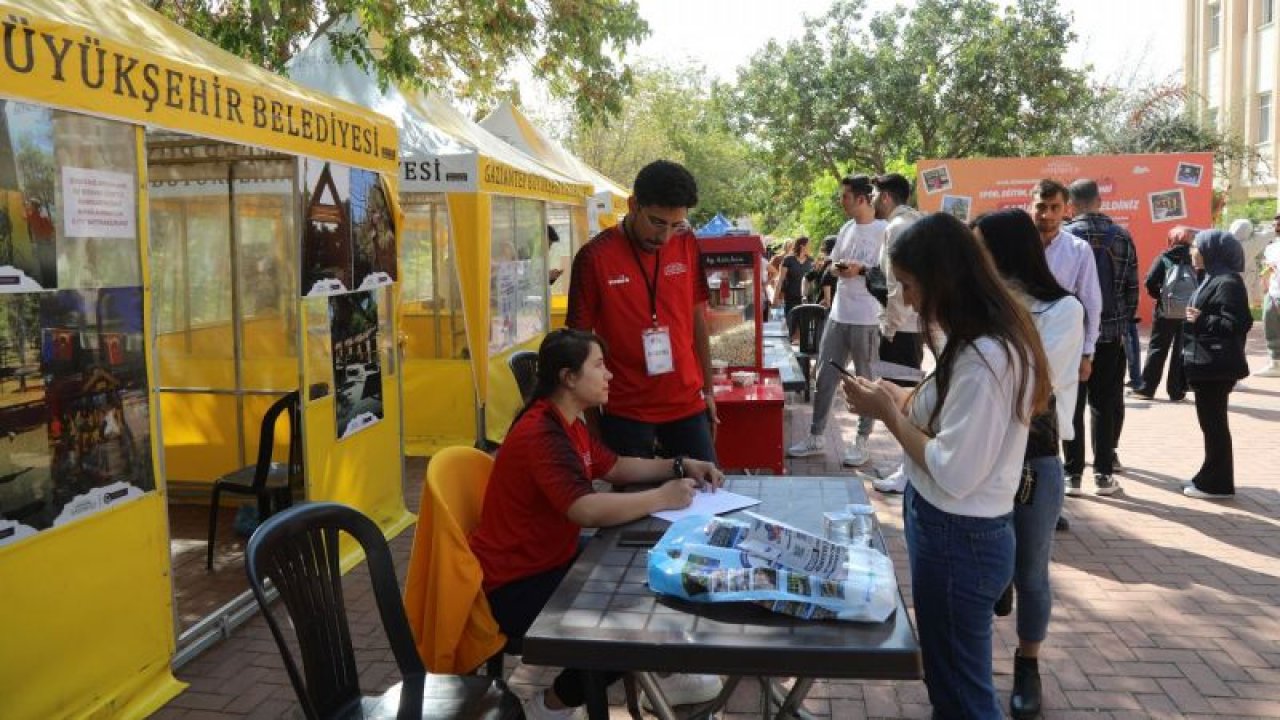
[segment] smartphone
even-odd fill
[[[665,530],[625,530],[620,533],[618,543],[618,547],[646,548],[650,548],[657,544],[657,543],[665,533]]]
[[[850,379],[855,379],[856,376],[852,373],[851,373],[844,367],[837,363],[833,359],[828,363],[842,374]]]
[[[840,269],[838,270],[843,270],[849,267],[848,263],[844,261],[835,261],[833,264],[835,268]]]

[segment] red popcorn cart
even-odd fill
[[[762,347],[763,329],[762,240],[756,235],[733,235],[718,237],[698,237],[703,270],[706,274],[710,295],[706,316],[714,375],[714,400],[721,423],[716,438],[717,459],[723,468],[734,470],[767,469],[774,474],[784,473],[783,420],[784,391],[776,369],[764,367]]]

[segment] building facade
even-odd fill
[[[1277,117],[1280,101],[1280,0],[1185,0],[1184,78],[1196,111],[1215,126],[1230,131],[1255,148],[1265,161],[1261,178],[1249,178],[1241,167],[1241,176],[1229,180],[1233,197],[1278,197],[1277,178],[1280,173],[1280,124]]]

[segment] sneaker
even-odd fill
[[[1136,398],[1144,400],[1154,400],[1154,393],[1149,394],[1143,391],[1139,388],[1135,388],[1127,391],[1125,396],[1132,398]]]
[[[571,707],[554,710],[547,707],[545,703],[545,691],[538,691],[531,697],[524,700],[522,704],[526,720],[578,720],[581,708]]]
[[[869,453],[866,447],[869,437],[862,435],[857,435],[854,444],[846,449],[842,459],[842,465],[850,467],[859,466],[865,464],[869,459]]]
[[[881,493],[890,494],[900,494],[904,492],[907,484],[907,479],[901,467],[885,478],[875,478],[872,483],[873,489]]]
[[[1101,496],[1110,496],[1121,490],[1119,483],[1110,474],[1095,474],[1095,494]]]
[[[1271,378],[1280,377],[1280,362],[1273,361],[1267,367],[1254,373],[1252,375],[1256,377]]]
[[[1113,472],[1122,472],[1124,468],[1117,453],[1113,453]]]
[[[708,702],[716,698],[724,687],[720,676],[700,674],[673,674],[665,676],[657,676],[656,681],[670,707]],[[653,710],[647,694],[640,693],[644,709]]]
[[[1071,527],[1071,523],[1068,517],[1063,514],[1060,514],[1055,523],[1055,531],[1064,532],[1069,531]]]
[[[1082,487],[1082,479],[1080,474],[1073,474],[1066,477],[1065,488],[1065,495],[1072,497],[1078,497],[1083,494]]]
[[[823,436],[819,435],[808,435],[806,439],[789,447],[787,453],[789,457],[807,457],[817,455],[821,455],[825,453],[825,440]]]
[[[1188,497],[1207,500],[1217,500],[1230,499],[1234,497],[1234,493],[1210,493],[1200,490],[1193,485],[1189,485],[1183,488],[1183,494]]]

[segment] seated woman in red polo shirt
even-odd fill
[[[713,489],[723,484],[723,474],[711,463],[688,458],[656,459],[617,456],[591,434],[582,419],[583,411],[606,403],[611,373],[605,367],[603,342],[592,333],[565,328],[549,334],[539,348],[537,385],[530,401],[516,418],[497,456],[487,490],[480,523],[469,542],[484,571],[484,586],[495,620],[508,638],[521,639],[566,573],[578,551],[580,528],[620,525],[657,511],[687,507],[698,489]],[[550,687],[524,703],[528,719],[573,717],[584,699],[581,671],[566,668]],[[719,692],[719,678],[700,676],[672,676],[663,682],[672,703],[708,701]],[[621,493],[596,493],[591,484],[597,478],[615,485],[663,482],[650,490]]]

